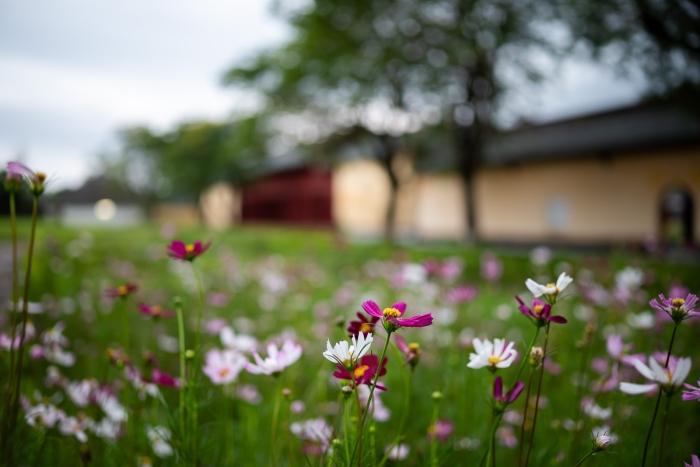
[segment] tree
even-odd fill
[[[137,127],[121,130],[120,135],[120,152],[103,157],[106,173],[149,201],[173,195],[197,200],[202,191],[215,182],[223,180],[234,184],[241,181],[248,161],[264,155],[267,139],[265,127],[257,115],[230,122],[219,123],[202,121],[181,124],[173,130],[160,134],[144,127]]]
[[[260,90],[267,96],[271,110],[293,112],[304,118],[315,118],[318,123],[320,140],[333,133],[370,134],[377,140],[375,157],[386,170],[392,185],[392,194],[387,215],[387,237],[392,235],[394,207],[398,184],[392,169],[396,154],[403,145],[403,136],[440,121],[451,129],[458,151],[460,171],[466,181],[469,230],[475,236],[476,230],[471,188],[474,170],[478,163],[484,136],[493,126],[492,114],[508,87],[501,77],[506,66],[530,80],[537,77],[536,69],[528,60],[524,50],[552,45],[536,27],[553,14],[548,2],[541,0],[436,0],[430,1],[408,0],[316,0],[309,5],[292,11],[279,10],[287,17],[295,32],[294,38],[281,48],[261,53],[247,66],[233,68],[224,77],[224,83],[243,85]],[[352,129],[365,128],[360,133]]]

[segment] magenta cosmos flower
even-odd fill
[[[700,312],[696,311],[695,308],[698,298],[695,294],[688,293],[685,298],[677,297],[665,298],[664,294],[660,294],[658,300],[654,299],[650,301],[650,305],[657,310],[665,312],[667,314],[678,324],[684,320],[692,317],[700,315]]]
[[[698,387],[694,387],[690,384],[684,383],[684,386],[691,391],[683,391],[682,398],[683,401],[700,401],[700,381],[698,381]]]
[[[175,312],[171,310],[164,310],[160,305],[155,305],[149,306],[143,303],[139,303],[138,306],[139,311],[144,315],[149,316],[155,318],[171,318],[175,316]]]
[[[504,411],[507,406],[515,401],[522,392],[525,386],[521,381],[517,381],[513,388],[512,388],[504,394],[503,391],[503,386],[502,377],[498,376],[494,382],[493,395],[495,407],[497,411]]]
[[[384,328],[389,332],[393,332],[402,327],[423,327],[431,325],[433,321],[433,317],[430,313],[409,318],[402,318],[406,310],[406,303],[402,302],[394,303],[390,308],[386,308],[382,311],[374,301],[370,300],[363,303],[362,307],[369,315],[383,319]]]
[[[211,241],[205,244],[200,241],[197,241],[193,244],[186,244],[179,240],[174,240],[168,247],[168,255],[173,258],[184,261],[192,261],[196,258],[204,253],[211,245]]]
[[[446,443],[452,435],[454,431],[454,425],[451,421],[447,420],[436,420],[435,424],[428,427],[428,431],[427,438],[430,443],[435,437],[435,440],[441,443]]]
[[[36,196],[40,195],[44,192],[47,183],[46,180],[47,177],[45,173],[37,171],[33,171],[24,165],[17,162],[10,162],[7,164],[6,175],[6,180],[16,183],[23,177],[26,178],[29,183],[30,192]]]
[[[691,462],[692,460],[692,465],[685,462],[684,463],[684,467],[700,467],[700,458],[697,457],[699,456],[693,455],[692,454]]]
[[[156,384],[162,386],[176,388],[180,388],[180,378],[174,377],[170,375],[156,367],[152,370],[151,377],[151,381]]]
[[[105,290],[105,296],[112,298],[123,298],[134,293],[138,290],[138,286],[132,283],[127,283],[117,287],[112,287]]]
[[[551,305],[537,298],[533,299],[532,304],[532,309],[527,306],[520,298],[519,296],[515,296],[516,299],[520,304],[518,308],[524,315],[534,319],[533,321],[537,326],[542,327],[548,323],[546,322],[551,322],[563,324],[567,323],[567,320],[561,316],[551,315]]]
[[[350,371],[340,364],[337,363],[338,371],[334,372],[333,376],[338,379],[351,381],[358,384],[364,384],[371,386],[379,368],[379,358],[375,355],[365,355],[357,362],[351,374]],[[386,375],[386,368],[387,358],[385,357],[379,370],[379,376]],[[386,387],[378,383],[376,387],[381,390],[386,391]]]
[[[357,313],[358,320],[350,321],[349,325],[347,329],[350,337],[357,337],[359,332],[362,332],[365,337],[366,337],[368,333],[372,333],[375,325],[379,321],[379,317],[372,316],[369,320],[361,313]]]
[[[414,368],[419,362],[421,355],[420,345],[417,343],[407,343],[398,333],[395,337],[395,341],[398,348],[407,358],[404,364],[409,364]]]

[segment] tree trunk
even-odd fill
[[[378,135],[379,143],[376,156],[386,171],[390,182],[390,189],[389,200],[385,218],[384,235],[385,240],[390,243],[394,241],[395,233],[395,226],[396,208],[399,183],[393,168],[393,164],[396,154],[396,145],[391,136],[387,135]]]

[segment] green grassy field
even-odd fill
[[[528,277],[545,281],[567,270],[575,282],[554,308],[554,314],[566,316],[568,323],[552,325],[548,344],[549,358],[561,368],[545,373],[530,466],[573,465],[589,451],[593,428],[607,426],[618,438],[608,451],[587,460],[586,465],[639,466],[656,396],[622,394],[618,389],[595,393],[590,386],[603,377],[590,368],[597,358],[606,358],[606,337],[617,333],[639,353],[667,351],[674,323],[659,323],[648,329],[630,326],[630,316],[650,309],[647,301],[677,283],[700,292],[700,266],[667,262],[662,258],[620,251],[593,253],[555,250],[547,264],[532,264],[529,249],[495,248],[488,251],[502,264],[502,276],[488,281],[480,274],[485,248],[450,244],[420,244],[401,246],[348,243],[332,232],[249,227],[218,233],[182,228],[174,237],[187,241],[212,239],[212,248],[194,262],[204,290],[203,323],[222,317],[237,333],[250,334],[262,344],[287,337],[302,345],[304,355],[277,378],[242,371],[234,385],[216,386],[197,370],[197,458],[202,465],[345,465],[345,438],[351,446],[355,440],[356,412],[351,398],[347,425],[342,416],[341,382],[331,376],[336,367],[322,356],[326,343],[349,339],[345,328],[364,300],[373,299],[383,308],[398,300],[408,303],[407,315],[432,312],[436,320],[430,327],[398,330],[406,341],[419,343],[422,354],[412,378],[412,390],[406,404],[408,368],[390,348],[387,374],[379,379],[389,389],[379,397],[392,414],[387,421],[371,421],[365,429],[362,465],[378,465],[406,417],[404,442],[411,448],[406,460],[387,462],[409,466],[431,464],[431,444],[426,435],[436,408],[431,393],[441,391],[438,419],[452,421],[455,430],[445,442],[435,443],[439,465],[479,465],[487,446],[491,428],[491,395],[494,375],[486,369],[468,369],[471,336],[513,340],[519,353],[525,351],[536,329],[517,309],[516,294],[529,303],[531,296],[524,283]],[[141,354],[150,351],[163,371],[179,376],[178,331],[176,319],[153,320],[138,313],[137,301],[172,308],[173,297],[182,297],[189,349],[194,339],[198,290],[189,264],[166,257],[167,240],[155,226],[113,230],[79,230],[43,223],[39,225],[29,301],[43,303],[44,312],[30,316],[39,334],[62,320],[76,363],[59,371],[72,382],[92,378],[102,384],[109,383],[130,416],[113,440],[86,429],[87,442],[54,428],[23,426],[15,441],[22,465],[77,466],[84,465],[149,465],[194,465],[178,456],[178,389],[161,387],[162,399],[147,396],[142,401],[130,386],[123,387],[123,370],[110,365],[106,350],[124,347],[124,312],[129,320],[129,357],[145,375],[151,371]],[[682,402],[679,392],[673,396],[667,423],[663,465],[680,465],[700,450],[700,402]],[[61,387],[46,387],[47,359],[25,360],[22,393],[30,397],[37,393],[68,414],[99,420],[105,416],[97,405],[76,406]],[[594,304],[583,296],[581,283],[596,283],[610,295],[617,272],[630,265],[645,272],[642,286],[627,303]],[[314,455],[308,443],[291,434],[290,424],[323,416],[340,441],[332,457]],[[525,393],[511,407],[496,440],[496,465],[517,466],[520,417],[525,405]],[[679,325],[672,354],[692,357],[693,367],[686,382],[694,384],[700,377],[697,317]],[[411,277],[405,265],[456,257],[464,267],[455,279]],[[171,428],[174,455],[159,458],[146,434],[146,425]],[[479,295],[459,305],[444,301],[445,292],[462,283],[476,286]],[[606,421],[581,414],[580,399],[594,396],[597,406],[613,409]],[[139,285],[135,296],[116,301],[105,298],[104,290],[128,282]],[[274,445],[271,440],[275,398],[281,387],[291,389],[291,396],[280,404]],[[647,465],[657,465],[661,421],[658,417]],[[218,335],[203,334],[201,358],[209,349],[222,347]],[[520,362],[498,372],[510,389]],[[262,401],[230,396],[242,388],[258,391]],[[643,382],[634,369],[627,368],[619,374],[622,381]],[[587,324],[597,323],[590,346],[581,343]],[[0,224],[0,242],[9,249],[9,223]],[[3,383],[8,380],[8,352],[0,353]],[[28,225],[20,224],[21,251],[26,250]],[[384,341],[377,337],[372,353],[380,353]],[[519,378],[527,383],[529,368]],[[9,331],[6,313],[2,330]]]

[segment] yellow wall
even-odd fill
[[[611,159],[589,158],[555,162],[551,161],[510,166],[480,169],[475,178],[475,211],[480,238],[488,240],[540,240],[561,239],[575,241],[641,241],[651,236],[658,236],[661,198],[665,189],[675,185],[682,185],[691,192],[694,204],[694,229],[696,242],[700,242],[700,148],[689,150],[679,150],[662,154],[655,153],[616,156]]]

